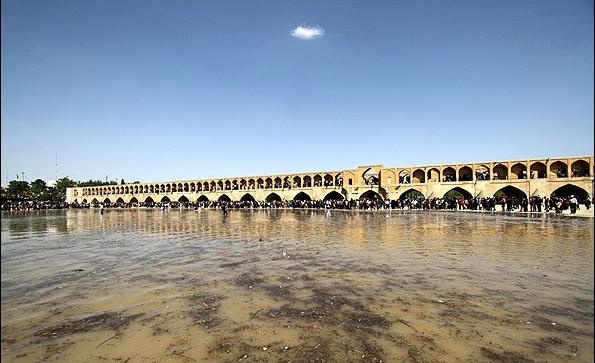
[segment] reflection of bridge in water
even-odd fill
[[[128,184],[91,187],[67,188],[67,203],[131,203],[217,201],[284,200],[359,199],[365,198],[398,199],[413,192],[420,193],[426,198],[441,197],[453,190],[466,197],[490,197],[500,193],[523,198],[537,195],[543,196],[576,194],[581,200],[593,196],[593,176],[595,172],[593,156],[519,160],[388,168],[378,165],[359,166],[355,169],[338,171],[300,173],[277,175]]]

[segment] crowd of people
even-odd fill
[[[221,209],[226,212],[231,209],[257,209],[278,208],[301,209],[330,209],[353,210],[464,210],[494,212],[498,211],[507,212],[551,212],[560,213],[568,209],[573,215],[579,209],[581,204],[588,210],[592,206],[590,197],[580,201],[573,195],[564,197],[546,197],[534,196],[529,199],[503,196],[499,197],[457,198],[411,198],[388,200],[374,199],[348,199],[310,200],[282,200],[260,201],[253,200],[239,201],[216,201],[174,202],[162,203],[158,202],[142,203],[89,204],[65,203],[54,205],[31,203],[25,203],[8,207],[2,206],[3,210],[27,210],[77,208],[150,208],[169,209],[173,208],[194,209]]]

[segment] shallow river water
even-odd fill
[[[76,210],[1,214],[1,360],[15,362],[191,362],[195,361],[352,362],[592,362],[594,358],[594,272],[593,219],[587,218],[444,212],[265,210],[232,210],[226,218],[217,210],[138,210]]]

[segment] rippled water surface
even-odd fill
[[[2,214],[1,275],[2,361],[119,362],[266,361],[331,362],[460,362],[494,361],[499,362],[592,362],[594,357],[593,219],[582,218],[438,212],[369,212],[278,210],[234,210],[225,218],[220,211],[109,210],[102,216],[96,209]]]

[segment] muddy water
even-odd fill
[[[304,211],[278,210],[231,211],[225,219],[220,211],[109,210],[102,216],[95,210],[2,214],[1,299],[2,360],[14,362],[60,361],[155,362],[231,361],[352,362],[453,362],[468,361],[530,362],[559,361],[592,362],[594,357],[593,219],[587,218],[514,216],[464,213]]]

